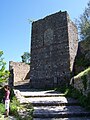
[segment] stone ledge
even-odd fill
[[[34,113],[33,116],[35,118],[39,118],[37,117],[42,118],[63,118],[76,117],[90,117],[90,113],[86,112],[81,112],[77,113],[73,112],[61,112],[57,113],[50,113],[52,114],[48,113],[50,114],[44,113]]]

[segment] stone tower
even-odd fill
[[[60,10],[60,12],[50,15],[44,18],[37,21],[33,22],[32,27],[31,47],[31,57],[30,76],[30,83],[31,87],[36,88],[52,88],[57,86],[61,86],[68,83],[68,82],[70,78],[70,73],[72,72],[74,60],[77,52],[78,44],[78,36],[77,29],[73,22],[71,21],[67,12],[61,12]]]

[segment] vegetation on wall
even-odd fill
[[[75,78],[79,77],[83,77],[85,75],[90,74],[90,67],[87,68],[87,69],[81,72],[76,76],[75,77]]]
[[[84,86],[85,91],[87,88],[87,75],[90,74],[90,66],[89,68],[83,71],[73,78],[79,78],[77,77],[81,78],[82,82]]]
[[[90,62],[86,59],[85,60],[85,55],[81,54],[82,55],[78,56],[75,62],[75,63],[77,66],[81,66],[85,68],[88,68],[86,67],[90,66]]]
[[[74,68],[74,75],[76,75],[80,72],[86,69],[90,66],[90,38],[83,41],[80,41],[79,43],[79,47],[77,55],[75,59]]]
[[[67,97],[71,97],[78,100],[81,106],[85,107],[86,109],[90,110],[90,93],[88,93],[87,97],[85,96],[79,91],[71,86],[65,90],[65,96]]]
[[[57,91],[63,92],[66,97],[71,97],[78,100],[80,105],[84,107],[89,110],[90,110],[90,91],[87,96],[87,97],[82,94],[83,93],[79,91],[72,86],[70,84],[68,87],[58,88],[54,89]]]

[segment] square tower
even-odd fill
[[[31,46],[31,56],[30,75],[30,83],[31,87],[36,88],[52,88],[64,85],[69,83],[70,78],[70,73],[72,72],[74,60],[77,52],[78,42],[78,38],[77,29],[76,27],[70,19],[69,16],[65,10],[65,12],[61,12],[60,10],[60,12],[50,15],[44,18],[37,21],[33,22],[32,27]]]

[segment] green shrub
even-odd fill
[[[68,88],[66,85],[61,86],[63,87],[58,87],[53,90],[58,91],[59,91],[63,93],[65,93]]]
[[[85,107],[86,109],[90,110],[90,94],[89,92],[87,96],[85,96],[80,92],[76,89],[71,86],[67,89],[66,90],[65,95],[66,97],[70,97],[74,98],[78,100],[81,106]]]
[[[63,89],[59,88],[54,89],[61,92],[63,92],[66,97],[71,97],[78,100],[81,106],[85,107],[86,109],[90,110],[90,93],[88,93],[87,97],[82,94],[83,93],[79,91],[71,86],[67,87],[63,87]],[[85,84],[85,83],[84,82],[84,84]]]
[[[3,114],[5,111],[5,107],[3,103],[0,103],[0,114]]]
[[[31,103],[25,104],[20,104],[20,102],[16,99],[18,98],[14,97],[13,98],[10,104],[10,114],[16,117],[17,119],[18,120],[32,120],[33,107]],[[25,110],[26,114],[27,112],[28,114],[24,116],[24,118],[22,118],[22,116],[19,115],[19,111],[21,110]]]
[[[18,107],[20,107],[20,102],[16,99],[18,98],[14,97],[13,98],[10,103],[10,114],[17,116],[18,116]]]
[[[26,114],[23,118],[21,117],[18,119],[22,120],[33,120],[33,116],[32,118],[33,114],[33,109],[34,111],[32,104],[30,103],[26,104],[23,104],[21,109],[25,109],[25,110],[27,114],[27,116]]]

